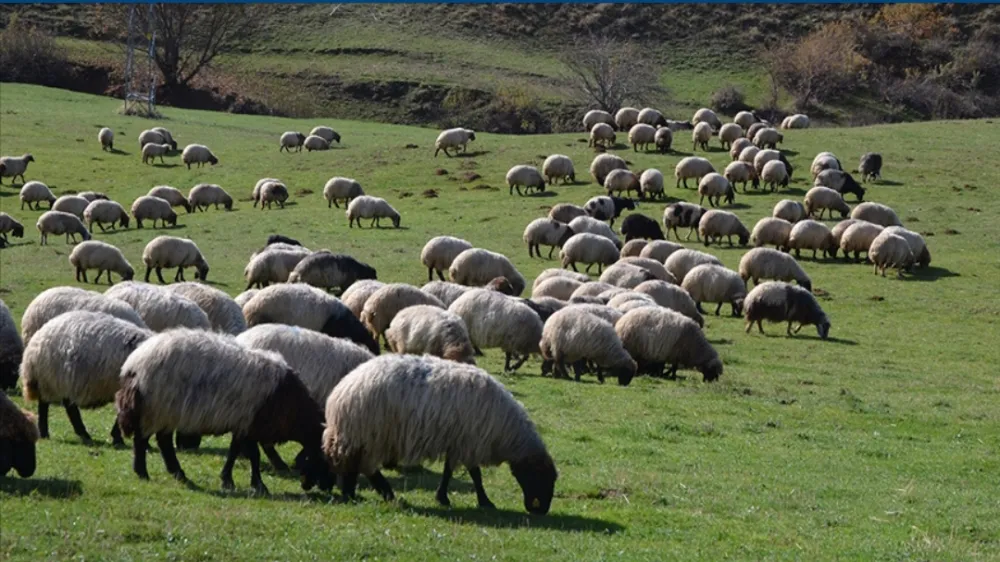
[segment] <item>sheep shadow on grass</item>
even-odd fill
[[[404,494],[409,490],[436,491],[440,483],[441,474],[422,467],[399,467],[391,470],[383,470],[383,474],[390,483],[394,491]],[[465,494],[471,494],[473,504],[475,503],[474,488],[469,477],[463,467],[455,467],[454,475],[449,484],[449,490],[452,494],[450,498],[455,499],[454,493]],[[373,490],[365,478],[359,478],[359,483],[363,483],[368,490]]]
[[[477,507],[432,507],[416,506],[400,502],[406,506],[409,511],[417,515],[442,518],[454,523],[475,525],[479,527],[541,529],[574,532],[586,532],[606,534],[616,534],[624,531],[625,527],[617,523],[600,519],[554,513],[543,516],[533,516],[521,510],[495,509],[496,510],[481,509]]]
[[[960,277],[960,274],[944,268],[933,266],[929,266],[925,268],[916,268],[912,274],[904,274],[901,280],[916,282],[931,282],[936,281],[942,278],[956,277]]]
[[[731,203],[718,208],[733,209],[747,209],[752,208],[752,206],[744,203]]]
[[[490,154],[490,151],[484,150],[479,150],[471,152],[460,152],[451,156],[459,158],[472,158],[488,154]]]
[[[131,153],[119,149],[113,148],[108,151],[112,154],[117,155],[127,156],[131,154]]]
[[[35,494],[50,498],[68,499],[80,496],[83,492],[82,483],[78,480],[68,480],[56,478],[34,479],[2,478],[0,482],[0,492],[16,496],[27,496]]]
[[[523,195],[523,197],[543,198],[554,197],[558,196],[558,192],[549,190],[544,191],[537,191]]]
[[[179,167],[181,165],[172,163],[171,164],[163,163],[154,163],[153,162],[152,167],[157,168],[166,168],[166,169]]]
[[[905,183],[896,181],[879,179],[873,182],[873,185],[880,186],[904,186]]]

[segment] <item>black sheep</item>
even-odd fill
[[[640,214],[631,214],[623,220],[621,227],[621,232],[625,237],[626,242],[635,239],[665,240],[663,231],[659,223],[655,220]]]
[[[266,245],[269,245],[277,243],[282,243],[297,246],[303,246],[298,240],[291,238],[278,234],[273,234],[268,236],[267,240]]]
[[[872,153],[870,152],[863,155],[861,158],[858,169],[862,176],[862,182],[869,180],[881,179],[882,155],[879,153]]]

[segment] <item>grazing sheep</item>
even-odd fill
[[[237,295],[233,300],[242,309],[247,302],[260,291],[257,289],[249,289]]]
[[[444,304],[437,298],[428,294],[413,286],[402,283],[390,283],[380,288],[365,301],[360,318],[365,327],[371,332],[376,341],[383,335],[395,316],[400,311],[410,306],[422,305],[435,306],[444,310]]]
[[[28,164],[35,161],[31,154],[26,153],[20,157],[6,156],[0,158],[0,185],[3,177],[12,177],[11,181],[12,185],[19,175],[24,185],[25,181],[24,172],[26,171]]]
[[[758,130],[753,138],[754,145],[762,149],[767,148],[776,149],[778,143],[783,142],[783,135],[774,128],[769,127]]]
[[[0,239],[4,243],[9,243],[8,233],[17,238],[23,238],[24,234],[24,228],[22,224],[6,213],[0,212]]]
[[[189,204],[196,210],[207,211],[210,205],[213,205],[217,211],[221,203],[227,211],[232,211],[233,199],[224,189],[217,185],[204,183],[194,186],[190,191],[188,197]],[[261,187],[262,191],[267,184]]]
[[[90,202],[85,199],[75,195],[65,195],[59,197],[51,206],[52,210],[69,213],[74,215],[83,220],[83,214]]]
[[[375,355],[379,353],[378,344],[361,322],[341,301],[319,289],[303,284],[280,284],[263,288],[244,305],[243,311],[248,327],[271,323],[293,325],[323,333],[331,337],[348,339],[365,347]]]
[[[707,174],[715,172],[713,165],[705,158],[691,156],[683,158],[675,167],[676,187],[680,189],[682,182],[686,190],[688,187],[686,180],[690,178],[699,180]]]
[[[609,225],[597,219],[587,216],[574,218],[568,225],[575,233],[589,233],[603,236],[612,242],[616,248],[621,248],[622,244]]]
[[[614,116],[615,125],[619,131],[628,131],[640,121],[638,119],[640,111],[638,109],[630,107],[623,107],[616,112]]]
[[[697,110],[691,120],[691,125],[696,126],[698,123],[703,122],[707,123],[715,130],[721,129],[722,123],[718,117],[715,112],[708,108],[702,108]]]
[[[376,292],[380,289],[385,286],[385,283],[374,279],[363,279],[351,284],[341,295],[341,301],[349,308],[356,318],[361,319],[361,315],[366,301]]]
[[[812,285],[809,277],[793,257],[782,252],[768,248],[754,248],[742,256],[739,265],[739,274],[745,283],[752,278],[754,285],[759,285],[761,279],[772,279],[786,282],[794,280],[807,291],[811,291]]]
[[[304,283],[328,291],[338,286],[342,292],[357,280],[364,279],[377,279],[377,271],[369,265],[359,261],[351,256],[343,254],[335,254],[327,250],[321,250],[312,253],[299,261],[288,277],[288,283]]]
[[[862,201],[866,190],[858,184],[851,175],[846,172],[839,170],[824,170],[817,175],[814,182],[815,186],[826,186],[834,189],[843,195],[847,193],[853,193],[858,201]]]
[[[667,121],[660,111],[648,107],[641,110],[638,115],[638,123],[647,124],[655,127],[668,125]]]
[[[473,346],[464,322],[456,315],[436,306],[424,305],[414,305],[400,311],[394,318],[385,332],[385,337],[389,346],[395,353],[420,355],[427,354],[453,361],[475,365]]]
[[[655,137],[657,129],[650,125],[643,123],[639,123],[630,128],[628,131],[629,144],[633,145],[633,151],[636,153],[641,145],[643,151],[647,151],[650,144],[655,144]]]
[[[435,142],[435,151],[434,156],[436,157],[439,151],[444,151],[446,156],[451,157],[447,149],[454,149],[457,154],[459,147],[462,152],[466,152],[468,142],[476,140],[475,132],[473,130],[461,128],[453,128],[442,131],[437,138]]]
[[[171,132],[167,129],[162,127],[155,127],[151,129],[151,131],[158,134],[163,138],[166,143],[170,144],[173,150],[176,150],[177,146],[177,143],[173,137]]]
[[[568,301],[577,289],[590,279],[585,281],[563,276],[552,276],[533,286],[531,298],[550,297],[563,301]]]
[[[880,153],[874,153],[870,152],[862,155],[859,163],[858,170],[861,173],[863,182],[871,180],[881,179],[882,157]]]
[[[856,261],[860,261],[860,256],[861,252],[867,253],[872,243],[883,231],[884,227],[861,219],[857,219],[856,223],[852,224],[842,231],[840,239],[840,248],[844,253],[845,260],[850,258],[849,253],[853,252]]]
[[[707,211],[705,208],[691,203],[681,202],[669,205],[664,209],[663,222],[665,228],[667,239],[669,239],[669,232],[672,230],[679,241],[680,237],[676,227],[688,227],[689,231],[685,240],[689,240],[691,232],[696,234],[696,239],[700,241],[700,235],[697,231],[701,218]]]
[[[796,258],[800,258],[800,249],[813,250],[813,259],[816,259],[817,250],[822,251],[824,256],[834,257],[833,252],[835,248],[832,232],[825,224],[812,220],[805,220],[795,224],[791,230],[789,238],[789,248],[794,249]]]
[[[177,459],[170,432],[198,435],[234,434],[221,477],[223,490],[233,490],[232,470],[235,460],[241,451],[249,457],[251,466],[251,484],[258,495],[269,493],[260,476],[258,443],[266,446],[290,440],[302,443],[299,466],[303,474],[302,488],[309,489],[317,479],[322,489],[331,486],[319,449],[323,422],[321,410],[295,371],[276,353],[251,350],[239,344],[232,336],[180,329],[154,336],[139,346],[122,365],[120,390],[116,393],[117,423],[125,436],[133,436],[133,470],[142,480],[147,480],[146,455],[149,437],[155,434],[167,470],[176,479],[186,483],[186,477]]]
[[[478,349],[500,348],[505,354],[505,372],[516,371],[527,359],[530,354],[538,353],[543,325],[539,315],[527,305],[518,300],[488,289],[471,289],[457,299],[448,307],[448,311],[460,317],[466,324],[472,344]]]
[[[521,187],[525,188],[524,194],[530,193],[533,189],[539,192],[545,192],[545,179],[539,170],[533,166],[525,165],[517,165],[509,169],[506,175],[506,181],[509,188],[509,194],[513,195],[515,188],[519,195],[523,195],[521,191]]]
[[[782,251],[788,251],[789,247],[789,240],[792,228],[792,224],[785,219],[772,217],[766,217],[759,220],[751,233],[750,241],[755,247],[759,247],[767,245],[774,245],[777,250]]]
[[[454,467],[464,464],[473,480],[479,507],[493,509],[493,505],[483,487],[480,467],[508,463],[523,492],[525,510],[534,514],[546,514],[550,507],[557,475],[553,461],[522,405],[493,377],[477,367],[427,356],[385,356],[365,363],[346,376],[330,395],[326,405],[326,428],[323,435],[323,449],[332,468],[338,475],[342,494],[349,499],[354,496],[359,472],[363,474],[386,501],[394,499],[393,489],[378,469],[387,465],[414,465],[426,460],[445,459],[442,479],[436,494],[437,502],[449,506],[448,489]],[[450,431],[438,431],[438,427],[449,427]]]
[[[91,234],[79,218],[75,215],[58,211],[47,211],[41,215],[36,223],[36,227],[40,233],[40,245],[47,245],[48,234],[66,234],[66,243],[69,244],[71,236],[75,244],[78,233],[84,241],[91,240]]]
[[[814,180],[822,172],[826,170],[840,170],[840,162],[832,153],[820,153],[813,161],[810,167],[811,174]]]
[[[255,208],[260,201],[261,191],[264,185],[270,182],[275,182],[282,183],[281,180],[274,178],[260,178],[256,183],[252,191],[253,208]]]
[[[143,149],[146,145],[151,143],[156,144],[166,144],[176,151],[176,142],[172,143],[167,140],[165,136],[155,130],[151,129],[142,131],[139,136],[138,139],[140,145],[140,149]]]
[[[208,163],[214,166],[218,163],[218,159],[207,146],[196,144],[191,144],[186,146],[182,153],[182,161],[190,170],[191,164],[197,164],[200,168],[203,164]]]
[[[78,196],[82,197],[88,201],[88,202],[92,202],[96,200],[109,200],[109,198],[106,194],[98,192],[90,191],[86,191],[77,193]]]
[[[571,182],[575,183],[575,172],[572,160],[567,156],[559,154],[554,154],[547,157],[544,162],[542,168],[542,173],[548,183],[554,185],[557,179],[562,179],[564,184]]]
[[[471,248],[460,253],[453,261],[449,269],[449,276],[452,281],[467,286],[483,286],[500,277],[506,278],[512,286],[514,296],[519,296],[523,291],[527,282],[505,255],[478,248]]]
[[[554,313],[545,324],[539,346],[543,359],[542,372],[543,376],[551,372],[554,376],[568,378],[567,365],[571,365],[575,373],[575,379],[579,382],[585,366],[588,362],[598,367],[597,374],[599,382],[604,383],[603,369],[608,369],[610,376],[615,376],[621,386],[627,386],[635,375],[637,366],[623,346],[612,323],[578,306],[570,306]]]
[[[328,203],[328,208],[335,206],[339,208],[338,200],[343,199],[346,207],[352,200],[365,194],[359,182],[351,178],[341,177],[334,177],[326,182],[323,191],[323,195]]]
[[[528,244],[529,252],[529,257],[541,257],[540,245],[550,245],[549,260],[552,256],[552,253],[556,247],[562,247],[569,238],[576,233],[567,225],[547,218],[539,218],[528,224],[523,233],[523,241]]]
[[[571,297],[569,303],[580,302],[582,301],[577,300],[584,297],[589,298],[596,298],[600,299],[600,304],[606,304],[606,299],[601,299],[599,295],[607,291],[616,289],[617,288],[607,283],[597,282],[587,282],[575,291]]]
[[[704,321],[695,302],[687,291],[677,285],[658,280],[649,280],[635,287],[633,291],[650,296],[657,305],[666,308],[673,310],[693,320],[700,326],[704,326]]]
[[[656,130],[654,137],[654,142],[657,149],[661,154],[665,154],[670,151],[672,145],[673,135],[672,130],[667,127],[661,127]]]
[[[918,233],[904,228],[900,226],[891,226],[885,228],[884,232],[887,232],[901,236],[908,242],[916,264],[922,267],[928,267],[931,261],[931,257],[924,238]]]
[[[102,151],[106,151],[108,150],[113,151],[114,131],[108,127],[104,127],[100,129],[98,135],[98,139],[102,147]]]
[[[911,250],[909,242],[900,235],[889,232],[883,231],[872,243],[868,251],[868,259],[874,266],[874,272],[885,277],[885,270],[890,267],[897,268],[897,277],[901,278],[903,269],[909,269],[915,261],[915,257]]]
[[[682,283],[685,277],[690,270],[699,265],[708,264],[722,265],[721,261],[713,255],[690,249],[683,249],[672,253],[664,262],[664,266],[669,273],[673,276],[677,283]]]
[[[192,207],[188,200],[179,189],[169,186],[158,186],[151,189],[147,195],[151,197],[155,197],[167,201],[171,207],[183,207],[187,213],[192,212]]]
[[[808,212],[803,204],[797,201],[787,199],[783,199],[776,204],[772,212],[772,217],[783,219],[793,224],[805,219],[808,217]]]
[[[596,297],[588,297],[582,296],[575,299],[595,299],[602,301],[598,303],[583,302],[580,300],[571,303],[563,308],[578,310],[604,320],[613,325],[620,319],[623,313],[604,304],[603,300]],[[543,368],[546,366],[543,362]]]
[[[682,288],[687,291],[695,302],[699,313],[705,313],[701,306],[701,302],[708,302],[719,303],[714,314],[719,317],[723,303],[730,303],[732,308],[732,316],[737,317],[741,315],[743,301],[746,295],[746,285],[738,273],[719,265],[705,264],[696,267],[689,271],[682,284]]]
[[[653,240],[646,245],[640,252],[639,257],[652,259],[662,264],[673,252],[684,248],[682,245],[664,240]],[[621,257],[627,257],[623,252]]]
[[[325,140],[330,143],[335,142],[340,144],[341,140],[341,136],[333,129],[327,126],[316,126],[310,131],[309,136],[317,136]]]
[[[421,263],[428,268],[428,281],[432,281],[434,271],[441,281],[445,280],[443,272],[448,270],[456,257],[462,252],[472,248],[472,244],[465,240],[450,236],[437,236],[428,241],[421,252]]]
[[[618,141],[618,135],[616,135],[614,127],[605,123],[598,123],[590,131],[590,140],[586,145],[593,147],[601,146],[607,148],[614,144]]]
[[[752,125],[757,122],[757,117],[754,116],[754,114],[748,111],[740,111],[733,119],[733,123],[735,123],[744,129],[748,128]]]
[[[473,288],[463,285],[446,281],[432,281],[420,287],[422,291],[439,299],[447,307],[459,297]]]
[[[88,229],[92,231],[93,223],[97,223],[102,232],[106,230],[103,224],[108,224],[112,230],[116,230],[116,223],[123,228],[128,228],[130,221],[128,213],[125,208],[115,201],[105,200],[95,200],[87,205],[83,213],[83,217],[87,222]]]
[[[46,290],[36,296],[27,307],[21,320],[22,336],[24,345],[29,344],[34,334],[53,318],[70,311],[88,311],[105,313],[133,324],[141,328],[148,328],[136,311],[127,303],[107,297],[103,294],[74,287],[56,287]]]
[[[91,444],[91,438],[81,418],[80,409],[94,409],[113,402],[119,386],[120,370],[126,359],[140,344],[153,335],[151,331],[107,314],[88,311],[72,311],[60,315],[48,322],[34,334],[30,344],[25,348],[21,369],[24,400],[38,402],[38,417],[40,438],[49,438],[49,404],[63,404],[75,432],[87,444]],[[115,423],[110,434],[116,446],[124,445],[120,430]]]
[[[735,183],[741,183],[745,194],[747,190],[747,183],[751,182],[753,189],[759,188],[759,179],[751,165],[741,161],[734,161],[727,165],[723,174],[724,178],[735,188]]]
[[[18,333],[13,317],[7,305],[0,298],[0,390],[16,387],[18,372],[24,347],[21,337]]]
[[[784,118],[780,126],[783,129],[803,129],[808,128],[810,123],[808,116],[801,114],[794,114]]]
[[[621,232],[625,237],[626,243],[636,239],[664,240],[664,233],[658,222],[655,220],[640,214],[631,214],[623,220],[621,227]]]
[[[631,289],[646,281],[657,278],[655,275],[645,268],[629,263],[617,262],[604,270],[599,279],[600,282],[624,289]]]
[[[225,292],[202,283],[188,282],[182,282],[163,287],[167,291],[184,297],[195,303],[208,317],[212,330],[233,335],[238,335],[247,329],[246,322],[242,312],[242,307],[231,298]]]
[[[641,268],[652,274],[654,278],[660,280],[672,283],[677,283],[676,279],[666,270],[662,262],[657,260],[645,257],[621,257],[618,263],[628,264],[636,266]]]
[[[192,300],[154,285],[125,281],[108,289],[104,293],[106,297],[117,299],[129,304],[140,316],[148,328],[155,332],[161,332],[180,327],[207,331],[211,330],[211,323],[206,313]]]
[[[812,188],[805,194],[804,205],[806,211],[807,217],[811,217],[815,216],[821,220],[825,211],[829,210],[831,217],[834,210],[838,211],[842,217],[846,217],[852,210],[844,200],[842,195],[835,190],[824,186],[817,186]]]
[[[722,125],[718,132],[720,143],[723,149],[727,149],[730,144],[740,138],[744,138],[744,132],[741,126],[735,123],[728,123]]]
[[[651,168],[643,171],[639,178],[639,195],[640,199],[653,199],[666,198],[664,187],[664,176],[659,170]]]
[[[827,339],[831,325],[830,321],[809,289],[782,282],[766,282],[758,285],[750,291],[744,301],[744,316],[746,320],[745,332],[748,334],[753,324],[757,324],[759,332],[763,335],[762,321],[767,320],[771,322],[788,322],[787,332],[788,336],[793,336],[792,323],[797,322],[798,326],[793,332],[797,334],[806,323],[816,325],[820,338]]]
[[[283,283],[287,281],[291,273],[302,260],[311,254],[305,248],[295,249],[283,249],[268,247],[263,251],[253,256],[248,263],[244,270],[244,277],[247,282],[247,289],[254,287],[262,288],[274,283]]]
[[[851,213],[851,218],[870,222],[884,227],[895,226],[902,226],[901,222],[893,209],[883,204],[872,202],[865,202],[855,206]]]
[[[760,176],[764,186],[770,186],[770,191],[774,192],[779,186],[788,188],[789,177],[786,166],[781,162],[777,160],[766,162]]]
[[[692,152],[699,146],[706,152],[708,151],[708,143],[712,137],[712,126],[705,122],[698,122],[695,126],[692,132],[692,139],[693,143]]]
[[[724,196],[727,204],[733,204],[735,200],[735,189],[733,185],[725,176],[713,172],[704,176],[699,182],[698,191],[701,196],[699,205],[703,205],[705,197],[707,196],[712,207],[719,207]]]
[[[622,302],[615,307],[615,310],[623,314],[624,314],[636,308],[649,307],[658,307],[651,299],[633,299]]]
[[[118,273],[124,281],[132,280],[134,276],[134,269],[119,249],[112,245],[103,242],[90,240],[82,242],[75,247],[68,258],[70,263],[75,269],[77,282],[89,283],[86,273],[87,269],[97,269],[98,273],[94,283],[99,282],[101,275],[106,272],[108,285],[112,285],[111,272]]]
[[[613,116],[608,112],[601,110],[590,110],[585,115],[582,122],[585,131],[591,131],[596,124],[603,123],[613,127],[617,124]]]
[[[552,207],[549,212],[548,217],[553,220],[564,223],[568,223],[578,216],[584,216],[587,214],[585,209],[583,207],[571,204],[561,203]]]
[[[763,176],[764,170],[767,163],[777,160],[784,164],[786,174],[789,180],[793,177],[793,167],[781,151],[770,149],[758,150],[753,157],[753,164],[758,176]]]
[[[627,163],[621,158],[617,156],[609,154],[598,154],[591,163],[589,170],[593,178],[599,185],[604,186],[606,178],[612,171],[620,169],[624,171],[628,169]]]
[[[284,208],[285,201],[289,198],[288,190],[286,185],[280,182],[266,182],[261,188],[259,201],[263,210],[266,203],[268,209],[272,209],[272,203],[278,203],[280,208]]]
[[[183,271],[187,267],[196,267],[195,279],[206,281],[209,270],[208,264],[195,243],[188,239],[169,236],[158,236],[148,243],[144,249],[142,258],[146,267],[145,280],[148,284],[151,271],[155,269],[158,280],[162,284],[166,283],[162,276],[162,268],[178,267],[174,282],[185,281]]]
[[[562,277],[577,281],[581,283],[588,283],[591,281],[588,275],[587,275],[558,268],[549,268],[540,273],[535,279],[533,283],[532,290],[533,291],[544,281],[553,277]]]
[[[744,137],[740,137],[732,142],[730,148],[729,152],[732,161],[741,161],[740,156],[745,149],[753,146],[751,141]],[[748,163],[752,164],[752,160]]]
[[[303,146],[307,136],[299,132],[293,131],[289,131],[282,134],[279,140],[279,152],[285,150],[289,152],[294,148],[296,152],[301,152]]]
[[[23,210],[26,202],[30,210],[40,210],[40,202],[44,201],[48,202],[50,211],[53,208],[56,198],[44,183],[37,181],[25,182],[20,190],[21,210]]]
[[[0,393],[0,477],[6,478],[12,468],[23,478],[31,477],[34,473],[36,468],[36,456],[35,445],[39,438],[39,433],[36,425],[34,416],[25,410],[21,410],[4,393]]]
[[[752,141],[762,129],[766,129],[772,126],[771,124],[764,121],[759,121],[752,124],[747,128],[747,138]]]
[[[290,246],[302,247],[302,244],[297,240],[283,235],[277,234],[273,234],[268,236],[266,243],[266,246],[270,246],[276,244],[282,244]]]
[[[832,257],[836,257],[837,251],[840,247],[842,235],[848,227],[860,221],[853,219],[846,219],[837,223],[831,230],[835,245],[832,251]]]
[[[726,237],[730,246],[733,246],[732,236],[737,234],[740,245],[745,245],[749,242],[750,232],[734,213],[718,210],[710,210],[701,217],[698,229],[700,235],[707,247],[713,240],[721,244],[722,237]]]
[[[141,152],[143,164],[154,164],[156,156],[160,158],[161,164],[164,163],[163,155],[167,154],[171,151],[171,146],[165,143],[163,144],[150,143],[143,146]]]
[[[308,152],[315,151],[325,151],[330,149],[331,142],[317,135],[309,135],[303,142],[303,146]]]
[[[384,199],[367,195],[363,195],[352,199],[348,205],[346,213],[351,228],[356,220],[359,228],[362,228],[361,219],[372,219],[370,227],[381,227],[380,222],[380,218],[390,218],[395,229],[400,227],[400,214]]]
[[[739,161],[755,166],[756,157],[762,151],[755,146],[748,146],[739,153],[738,160]],[[757,175],[759,176],[759,172]],[[756,166],[755,171],[756,173]]]
[[[627,312],[614,326],[625,348],[638,364],[638,371],[658,376],[676,377],[677,370],[682,367],[698,369],[702,374],[705,382],[717,381],[723,371],[723,364],[717,353],[708,341],[701,329],[695,322],[683,315],[672,310],[660,307],[640,307]],[[664,371],[668,364],[670,369]]]
[[[583,208],[586,215],[591,217],[600,221],[609,221],[609,226],[613,226],[614,221],[619,217],[622,211],[628,209],[633,211],[636,207],[636,203],[632,199],[615,196],[608,196],[599,196],[589,199]]]
[[[643,238],[635,238],[626,241],[620,252],[620,257],[639,257],[642,251],[649,242]],[[625,228],[623,222],[623,231]],[[660,231],[662,236],[662,228]],[[627,233],[625,237],[629,237]]]

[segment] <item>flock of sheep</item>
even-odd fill
[[[788,335],[812,324],[825,340],[832,324],[812,293],[812,282],[798,261],[803,250],[858,259],[863,251],[879,271],[928,265],[931,257],[921,235],[905,229],[890,207],[864,201],[851,209],[842,195],[851,192],[860,202],[865,193],[833,153],[818,154],[810,169],[815,184],[802,201],[783,200],[750,230],[731,212],[683,202],[666,205],[661,222],[632,211],[614,232],[613,224],[636,200],[666,199],[663,174],[655,168],[633,173],[624,159],[604,153],[626,129],[633,149],[670,150],[675,131],[691,129],[695,149],[717,136],[733,159],[720,175],[708,159],[687,156],[674,169],[678,189],[691,178],[712,207],[734,203],[737,185],[787,187],[793,168],[777,147],[784,135],[746,111],[725,125],[710,109],[699,110],[689,124],[667,120],[657,110],[624,108],[615,115],[591,110],[583,120],[598,153],[589,169],[606,193],[579,206],[562,202],[525,227],[523,239],[532,258],[558,250],[561,267],[547,269],[532,282],[530,299],[521,297],[528,283],[508,257],[448,235],[429,239],[418,257],[429,273],[423,287],[379,281],[374,268],[348,255],[306,248],[292,238],[276,234],[250,256],[244,272],[246,290],[235,298],[203,283],[185,281],[184,269],[195,268],[195,280],[207,280],[209,263],[194,241],[166,235],[154,237],[143,250],[144,282],[134,282],[134,268],[117,247],[91,238],[91,229],[177,224],[176,207],[191,212],[234,205],[232,196],[216,184],[198,184],[186,195],[171,186],[158,186],[126,207],[97,192],[55,197],[42,182],[23,180],[32,155],[0,158],[0,177],[21,177],[21,205],[50,204],[35,224],[45,245],[49,234],[82,238],[68,257],[79,282],[93,269],[111,285],[104,293],[65,286],[42,291],[27,307],[18,333],[8,308],[0,301],[0,388],[13,388],[19,381],[25,400],[38,403],[37,419],[0,394],[0,472],[34,473],[36,440],[48,437],[48,405],[63,404],[76,435],[91,441],[79,411],[114,403],[118,413],[110,437],[117,446],[133,438],[133,470],[147,479],[146,452],[154,435],[168,472],[184,481],[176,450],[199,448],[202,435],[233,434],[221,477],[223,487],[231,490],[233,464],[240,454],[250,459],[252,489],[267,493],[260,474],[260,449],[277,470],[289,470],[273,445],[293,440],[303,446],[293,462],[307,490],[315,486],[353,497],[361,473],[386,500],[394,494],[380,469],[445,459],[437,501],[449,506],[448,485],[455,466],[464,466],[473,480],[479,506],[493,507],[482,485],[480,467],[508,463],[523,492],[526,511],[545,514],[550,508],[557,474],[554,462],[522,405],[475,361],[487,348],[503,351],[506,371],[519,369],[530,356],[540,356],[542,376],[614,378],[623,386],[639,375],[676,377],[678,369],[695,369],[709,382],[721,377],[724,363],[705,335],[702,304],[730,305],[733,316],[744,316],[746,332],[766,321],[787,323]],[[350,227],[387,218],[398,228],[401,215],[383,199],[367,195],[355,179],[334,176],[323,189],[329,207],[345,204]],[[511,195],[577,179],[571,158],[556,154],[546,158],[541,170],[529,165],[515,165],[506,176]],[[705,243],[752,245],[733,272],[714,256],[680,244],[678,227]],[[290,131],[280,136],[279,150],[324,149],[341,137],[329,127],[317,127],[308,135]],[[172,133],[159,127],[140,134],[144,163],[178,149]],[[277,178],[262,178],[252,189],[253,206],[285,205],[289,189]],[[462,128],[441,132],[434,153],[466,150],[476,133]],[[186,165],[219,162],[205,145],[188,145],[181,154]],[[24,235],[23,224],[0,212],[0,244]],[[861,157],[862,180],[879,177],[882,157],[871,153]],[[807,116],[787,117],[782,129],[808,127]],[[817,219],[828,211],[845,219],[831,229]],[[103,128],[98,136],[103,149],[113,149],[114,133]],[[161,271],[176,268],[172,285]]]

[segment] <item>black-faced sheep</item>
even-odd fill
[[[521,295],[526,285],[526,281],[506,256],[480,248],[471,248],[460,253],[454,260],[449,269],[449,276],[452,281],[467,286],[483,286],[495,279],[501,277],[506,278],[512,286],[514,295]]]
[[[807,288],[795,286],[782,282],[766,282],[758,285],[751,290],[744,301],[744,316],[746,320],[745,332],[749,333],[755,322],[759,331],[763,335],[762,320],[774,322],[788,322],[787,335],[793,336],[792,324],[796,322],[800,325],[793,331],[797,334],[803,325],[810,324],[816,325],[819,336],[823,339],[827,339],[831,325],[829,320],[812,294]]]
[[[717,380],[723,372],[723,364],[717,353],[708,341],[701,329],[694,321],[675,311],[660,307],[641,307],[628,311],[615,325],[615,329],[626,349],[639,365],[638,372],[661,376],[676,377],[677,370],[681,367],[698,369],[703,375],[704,381],[709,382]]]
[[[751,278],[755,284],[759,284],[760,279],[774,279],[784,281],[794,280],[806,290],[812,290],[811,280],[805,272],[793,257],[780,251],[762,247],[752,249],[741,257],[739,264],[739,273],[745,284]]]
[[[0,390],[11,388],[16,386],[24,346],[20,335],[17,331],[13,317],[6,303],[0,298]]]
[[[470,338],[477,349],[499,348],[505,352],[505,372],[516,371],[532,353],[538,353],[538,345],[541,337],[543,324],[538,314],[525,304],[496,291],[485,289],[472,289],[458,298],[449,306],[448,311],[462,318],[468,329]]]
[[[385,332],[385,338],[389,346],[395,353],[420,355],[427,354],[453,361],[475,365],[473,345],[464,322],[460,317],[437,306],[425,305],[408,306],[396,314]]]
[[[862,181],[881,179],[882,157],[880,153],[873,153],[869,152],[862,155],[859,163],[858,170],[862,176]]]
[[[5,478],[12,468],[22,477],[27,478],[34,474],[36,467],[36,454],[35,447],[40,435],[33,415],[28,412],[17,407],[4,393],[0,393],[0,476]]]
[[[664,240],[664,233],[658,222],[655,220],[640,214],[631,214],[623,220],[621,227],[621,232],[625,237],[626,242],[636,239]]]
[[[529,249],[529,257],[541,257],[540,246],[546,245],[551,247],[547,258],[551,259],[552,253],[557,247],[561,248],[575,233],[568,225],[548,218],[539,218],[528,224],[523,233],[523,239]]]
[[[342,292],[355,282],[362,279],[377,279],[377,271],[367,264],[363,263],[348,255],[342,254],[335,254],[327,250],[320,250],[312,253],[298,262],[288,278],[288,283],[305,283],[324,290],[330,290],[335,287],[339,287]]]

